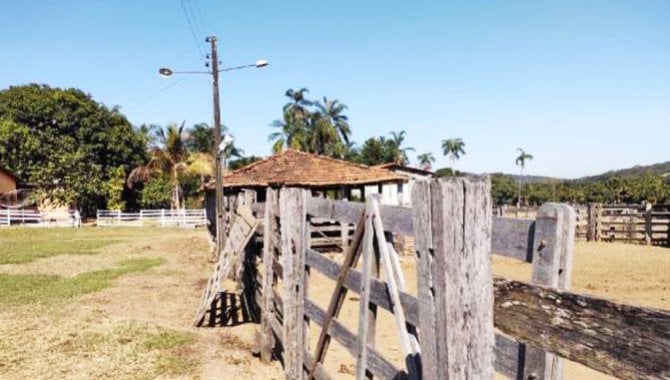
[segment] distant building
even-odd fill
[[[16,176],[12,172],[7,169],[0,166],[0,195],[11,192],[17,189],[17,183],[18,181]]]
[[[364,200],[366,194],[379,194],[385,191],[392,195],[392,189],[396,189],[410,179],[404,176],[383,168],[376,168],[327,157],[289,149],[226,174],[223,179],[224,193],[227,195],[237,193],[245,189],[257,190],[257,201],[265,202],[265,188],[299,187],[311,190],[312,195],[338,199]],[[206,192],[206,207],[211,230],[215,222],[215,182],[211,181],[205,186]],[[394,204],[399,203],[389,203],[383,199],[381,203]],[[389,201],[393,198],[389,194]]]
[[[420,180],[424,180],[437,177],[432,171],[391,163],[374,166],[372,168],[387,170],[407,178],[405,181],[398,183],[387,183],[382,185],[379,191],[382,195],[382,203],[390,205],[407,206],[411,206],[411,199],[412,189],[415,182]],[[366,193],[374,190],[366,188]]]

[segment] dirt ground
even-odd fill
[[[573,267],[573,291],[631,304],[670,310],[670,249],[635,245],[604,243],[577,243],[575,251]],[[376,333],[376,344],[379,351],[402,369],[403,365],[395,321],[389,312],[380,311]],[[333,342],[327,356],[325,364],[329,372],[343,379],[354,378],[355,368],[353,359],[343,347]],[[530,265],[502,257],[494,256],[493,269],[495,275],[523,281],[529,281],[531,270]],[[326,309],[334,287],[333,281],[313,271],[310,278],[309,297],[323,309]],[[565,362],[565,379],[587,380],[612,379],[611,378],[574,362]],[[340,320],[352,331],[357,330],[359,300],[354,294],[349,294],[342,311]],[[407,256],[400,258],[406,281],[408,294],[416,294],[416,264],[413,258]],[[318,330],[314,327],[310,327],[311,341],[315,342],[318,338]],[[338,256],[330,255],[334,260],[338,260]]]
[[[125,259],[140,257],[161,257],[164,263],[145,272],[126,275],[114,281],[113,285],[101,291],[83,296],[68,304],[48,307],[29,305],[0,309],[0,378],[19,379],[155,378],[158,372],[162,378],[186,378],[283,379],[280,364],[264,365],[251,354],[256,325],[249,324],[226,328],[194,328],[190,326],[206,279],[212,267],[208,260],[209,246],[204,229],[164,233],[138,233],[131,243],[110,245],[95,255],[63,255],[37,260],[27,264],[7,265],[0,266],[0,273],[23,274],[39,273],[67,276],[107,267]],[[193,337],[192,342],[180,346],[170,361],[160,362],[166,358],[145,352],[142,345],[130,341],[142,335],[159,336],[162,331],[182,333]]]
[[[208,262],[209,245],[204,230],[139,233],[128,243],[109,245],[94,255],[60,255],[37,260],[30,263],[0,265],[0,273],[18,274],[33,273],[68,276],[108,267],[121,260],[143,257],[164,259],[162,264],[145,272],[125,275],[115,280],[113,285],[101,291],[83,296],[63,305],[46,308],[32,305],[0,308],[0,378],[71,378],[156,378],[156,372],[147,368],[161,368],[159,378],[244,379],[283,379],[283,371],[278,361],[265,366],[252,352],[257,325],[250,324],[221,328],[192,328],[190,324],[212,264]],[[670,249],[629,245],[580,243],[576,247],[572,290],[635,304],[670,310]],[[144,353],[132,340],[142,334],[160,335],[160,331],[174,331],[194,337],[191,342],[179,346],[175,354],[178,361],[161,362],[161,357]],[[382,354],[403,368],[395,321],[389,313],[379,310],[375,343]],[[333,341],[325,362],[328,372],[338,379],[354,378],[354,360],[337,342]],[[334,282],[312,270],[308,297],[325,310],[332,294]],[[495,256],[493,263],[495,275],[527,281],[530,276],[530,266]],[[341,314],[341,321],[353,331],[357,331],[358,298],[350,292]],[[566,363],[566,379],[602,379],[609,378],[574,363]],[[416,266],[412,257],[401,257],[408,293],[416,293]],[[311,348],[318,338],[319,332],[313,324],[310,329]],[[174,372],[170,372],[170,364],[178,367]]]

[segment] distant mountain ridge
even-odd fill
[[[586,183],[603,181],[616,176],[623,177],[634,177],[646,173],[650,173],[658,175],[670,177],[670,161],[648,165],[638,165],[628,168],[623,169],[611,170],[601,174],[589,176],[585,176],[580,178],[570,180],[561,178],[544,176],[527,175],[519,176],[518,174],[500,173],[489,173],[492,174],[501,174],[517,181],[521,177],[524,183],[568,182],[579,182]],[[442,172],[448,172],[451,168],[443,168],[436,171],[438,175]],[[462,174],[470,175],[471,173],[464,173]]]
[[[591,182],[595,182],[609,179],[609,178],[617,176],[622,177],[631,177],[640,175],[645,173],[649,173],[664,176],[670,176],[670,161],[666,162],[643,166],[639,165],[629,168],[609,171],[598,175],[582,177],[574,181]]]

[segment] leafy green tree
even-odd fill
[[[0,92],[0,165],[11,168],[19,177],[22,182],[34,185],[39,197],[55,202],[77,206],[85,212],[91,212],[98,207],[105,207],[107,199],[105,185],[112,170],[120,166],[128,171],[146,160],[145,142],[142,136],[130,123],[117,107],[109,108],[93,100],[91,96],[77,89],[52,88],[46,85],[31,84],[23,86],[13,86]]]
[[[134,186],[139,183],[146,183],[155,177],[169,177],[173,186],[171,207],[176,209],[183,208],[185,195],[182,188],[181,183],[187,176],[200,176],[204,182],[206,176],[211,176],[213,172],[212,159],[207,153],[199,153],[189,154],[186,148],[184,129],[184,123],[179,125],[173,123],[164,128],[160,128],[153,130],[153,144],[150,148],[150,158],[147,163],[136,167],[130,172],[127,182],[130,187]]]
[[[263,158],[258,156],[252,155],[250,156],[245,156],[228,162],[228,169],[231,170],[236,170],[243,167],[255,162],[262,160]]]
[[[495,173],[491,175],[491,185],[492,197],[496,205],[511,204],[513,203],[515,199],[517,194],[517,190],[515,181],[509,176],[505,175],[501,173]]]
[[[391,149],[391,145],[386,138],[382,136],[383,137],[375,137],[367,139],[363,144],[360,150],[360,155],[356,161],[366,165],[377,165],[392,162],[394,161],[395,157],[394,151]]]
[[[109,179],[106,184],[107,196],[107,209],[112,210],[125,210],[126,203],[123,199],[123,194],[125,186],[125,171],[122,165],[113,169],[112,169],[109,176]]]
[[[214,152],[214,137],[213,133],[214,129],[206,123],[200,123],[195,125],[186,131],[184,140],[187,151],[191,153],[205,153],[211,156],[218,152]],[[234,142],[226,146],[225,156],[226,160],[232,157],[242,157],[243,151],[236,146]],[[228,129],[225,125],[221,125],[221,134],[222,136],[228,133]]]
[[[429,171],[431,170],[432,166],[432,165],[435,161],[435,159],[432,153],[430,152],[426,152],[417,156],[417,158],[419,165],[421,165],[422,169]]]
[[[173,184],[171,179],[167,176],[162,176],[158,175],[151,178],[145,183],[141,191],[140,204],[142,208],[151,209],[166,208],[170,206],[173,200]]]

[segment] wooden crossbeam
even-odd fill
[[[347,274],[350,268],[355,267],[360,255],[361,244],[365,228],[366,213],[364,211],[356,227],[352,243],[347,251],[336,282],[335,290],[331,299],[329,305],[316,347],[313,364],[309,372],[309,379],[314,379],[316,368],[319,363],[323,363],[330,340],[330,336],[328,332],[329,327],[333,319],[337,317],[342,307],[348,290],[344,285]]]

